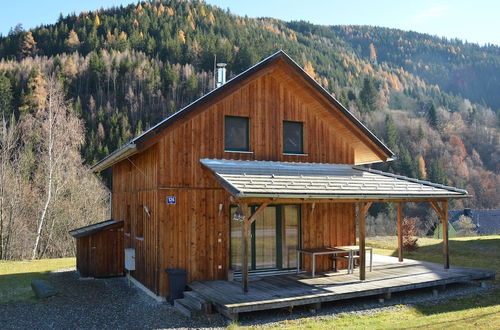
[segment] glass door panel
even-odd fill
[[[252,257],[252,269],[259,269],[276,268],[276,248],[277,244],[276,235],[277,214],[275,206],[268,206],[262,213],[258,215],[252,226],[252,242],[254,253]]]
[[[231,261],[231,269],[239,272],[242,268],[242,240],[241,242],[242,234],[242,222],[233,220],[233,214],[236,212],[237,208],[236,206],[231,206],[230,213],[230,223],[231,237],[230,241]],[[249,241],[247,245],[249,255],[250,256],[251,247],[251,243]],[[249,256],[249,267],[250,267],[251,259]]]
[[[299,246],[300,206],[296,205],[286,205],[282,207],[282,231],[281,235],[282,239],[282,269],[291,268],[295,268],[297,265],[297,253],[296,251]]]
[[[284,269],[295,268],[297,265],[297,259],[296,250],[300,245],[300,205],[273,205],[268,207],[261,213],[260,213],[250,227],[250,238],[248,244],[248,255],[249,269],[254,270],[277,269]],[[232,220],[234,212],[237,210],[237,206],[231,206],[230,213],[230,231],[231,237],[230,241],[231,269],[241,272],[242,264],[241,240],[242,236],[242,222]],[[249,214],[253,213],[257,210],[258,206],[253,206],[249,208]]]

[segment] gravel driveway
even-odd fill
[[[38,301],[18,302],[0,305],[0,329],[141,329],[174,328],[219,328],[227,326],[228,321],[218,314],[205,315],[189,319],[176,312],[170,304],[157,302],[132,284],[129,286],[126,277],[92,280],[79,280],[76,271],[52,272],[49,281],[59,292],[58,296]],[[391,299],[381,303],[376,296],[323,304],[321,311],[312,315],[307,307],[301,306],[294,308],[292,313],[284,309],[242,314],[239,324],[249,326],[262,326],[277,325],[276,322],[306,317],[319,318],[333,318],[345,313],[359,316],[409,307],[416,304],[432,304],[446,301],[447,299],[490,292],[492,288],[482,288],[476,283],[449,285],[445,291],[440,291],[438,297],[434,296],[431,289],[413,291],[395,294]]]
[[[228,322],[219,314],[215,314],[189,319],[176,312],[170,304],[157,302],[132,284],[129,286],[126,278],[116,278],[92,280],[79,280],[75,271],[65,271],[51,274],[49,281],[59,292],[57,296],[38,301],[18,302],[0,305],[0,329],[71,329],[137,329],[166,328],[193,327],[197,328],[208,327],[224,327]]]

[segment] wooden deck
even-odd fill
[[[287,307],[292,306],[312,304],[396,292],[474,280],[494,278],[495,272],[487,270],[457,267],[451,267],[447,270],[440,264],[405,259],[401,264],[397,258],[378,255],[374,255],[372,272],[366,271],[366,281],[360,281],[358,271],[348,275],[345,270],[335,273],[322,273],[313,278],[308,273],[257,277],[250,280],[248,293],[244,294],[241,287],[241,282],[217,281],[202,281],[191,283],[188,286],[213,304],[218,311],[229,318],[238,319],[238,313]]]

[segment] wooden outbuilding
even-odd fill
[[[123,233],[124,247],[135,251],[135,262],[131,276],[155,294],[161,296],[169,295],[167,268],[187,270],[187,282],[240,280],[243,293],[248,291],[248,277],[252,275],[285,274],[311,270],[311,256],[299,256],[297,250],[359,245],[359,279],[365,281],[365,215],[372,202],[394,202],[398,209],[398,242],[402,243],[401,224],[404,202],[427,202],[438,213],[446,232],[448,199],[467,197],[467,191],[373,170],[363,165],[391,161],[395,154],[286,54],[279,51],[155,125],[93,166],[93,171],[97,173],[110,168],[112,172],[112,218],[124,221]],[[331,256],[319,255],[315,264],[316,272],[332,268]],[[449,267],[447,240],[445,236],[444,243],[445,268]],[[346,269],[347,262],[338,260],[337,269]],[[118,246],[111,240],[106,240],[108,246]],[[403,261],[401,246],[398,260]]]
[[[108,277],[124,275],[124,266],[123,221],[108,220],[103,222],[98,223],[76,229],[69,232],[76,240],[76,250],[77,270],[81,277]]]

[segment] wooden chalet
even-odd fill
[[[356,245],[359,236],[359,280],[366,279],[365,236],[365,215],[372,202],[395,202],[398,208],[399,261],[402,261],[401,242],[402,203],[407,202],[428,202],[438,214],[447,233],[448,199],[467,197],[467,191],[373,170],[360,165],[391,161],[394,154],[356,118],[281,50],[250,68],[157,124],[93,166],[95,172],[112,169],[112,218],[124,221],[124,246],[135,251],[135,268],[129,274],[157,296],[167,296],[169,292],[167,268],[187,270],[187,283],[201,283],[205,281],[231,281],[248,292],[249,274],[287,274],[297,269],[310,271],[310,256],[297,257],[297,249],[307,249]],[[315,265],[317,273],[331,268],[331,256],[317,256]],[[447,235],[444,239],[444,269],[449,268]],[[347,267],[347,261],[339,261],[339,270]]]

